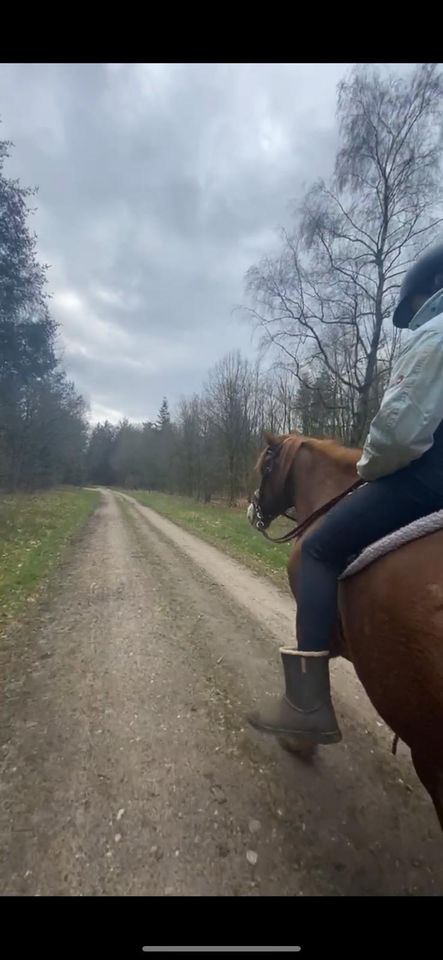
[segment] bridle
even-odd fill
[[[287,534],[279,538],[271,538],[267,533],[267,528],[272,521],[277,516],[284,516],[288,519],[293,520],[293,518],[284,510],[274,516],[268,520],[263,510],[262,505],[263,492],[265,481],[270,477],[274,463],[278,456],[279,448],[275,448],[268,447],[264,456],[264,464],[260,484],[258,490],[253,493],[252,501],[256,516],[256,529],[272,542],[286,542]]]
[[[285,509],[276,514],[268,522],[261,505],[265,480],[269,479],[280,448],[268,448],[265,454],[265,461],[259,488],[254,494],[252,500],[256,517],[256,529],[268,540],[273,543],[280,544],[298,540],[315,521],[326,513],[346,496],[362,485],[365,481],[359,477],[351,486],[335,497],[325,503],[306,518],[301,524],[297,524],[285,534],[275,538],[268,535],[267,528],[277,516],[283,516],[288,519],[294,520]]]

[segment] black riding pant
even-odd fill
[[[399,528],[430,513],[443,508],[443,496],[429,489],[410,475],[406,469],[395,474],[365,485],[347,496],[328,512],[317,528],[303,539],[297,585],[297,642],[300,649],[308,651],[329,650],[337,619],[338,579],[352,558],[359,554],[364,548]]]

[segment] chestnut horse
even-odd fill
[[[443,830],[443,530],[411,542],[378,559],[363,570],[339,584],[339,622],[331,653],[352,661],[357,674],[376,710],[396,735],[410,747],[413,763],[418,776],[431,797]],[[293,434],[277,437],[265,433],[267,448],[260,456],[257,467],[261,474],[260,503],[267,519],[266,526],[277,516],[294,506],[298,525],[302,523],[325,504],[350,488],[357,479],[356,465],[362,451],[347,449],[332,440],[320,440]],[[300,555],[301,536],[290,556],[287,573],[291,590],[296,600],[296,576]],[[270,450],[274,452],[270,469],[268,458]]]

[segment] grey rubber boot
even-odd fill
[[[285,695],[257,712],[251,713],[247,718],[250,724],[259,730],[276,735],[287,735],[295,745],[303,746],[310,744],[326,744],[339,742],[342,738],[338,725],[331,699],[329,675],[329,651],[315,652],[299,651],[295,649],[281,649],[286,687]]]

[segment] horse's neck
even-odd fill
[[[294,465],[294,496],[297,520],[300,523],[323,505],[343,492],[353,483],[357,475],[355,462],[339,462],[321,451],[306,444],[300,450]],[[359,459],[356,453],[355,459]]]

